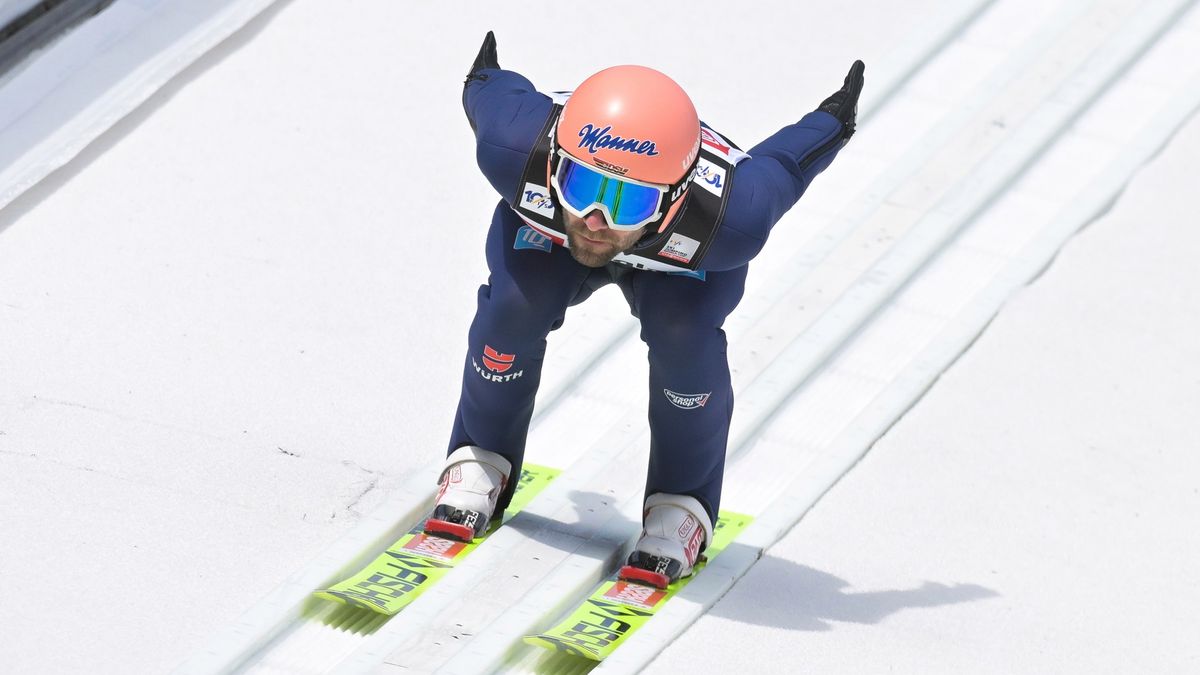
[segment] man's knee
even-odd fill
[[[697,314],[690,314],[685,311],[655,312],[642,318],[641,337],[653,352],[668,354],[694,355],[706,352],[724,352],[726,345],[724,332],[719,328],[719,323]]]
[[[528,292],[511,285],[484,285],[479,288],[478,315],[487,325],[489,330],[513,336],[522,336],[528,338],[543,338],[560,321],[565,309],[555,299]]]

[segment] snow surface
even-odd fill
[[[0,28],[6,27],[8,23],[33,7],[38,4],[39,0],[6,0],[0,3]]]
[[[713,672],[1020,672],[1196,672],[1200,665],[1200,565],[1200,422],[1200,343],[1194,336],[1200,321],[1200,231],[1194,227],[1195,158],[1200,149],[1200,117],[1194,117],[1163,153],[1138,176],[1112,210],[1071,241],[1043,276],[1012,299],[975,344],[837,486],[708,613],[648,668],[646,673]]]
[[[162,672],[177,663],[369,511],[410,473],[441,456],[453,411],[475,288],[483,279],[482,236],[496,197],[478,174],[459,100],[461,79],[487,29],[497,30],[500,60],[548,88],[570,87],[587,73],[617,62],[642,62],[673,74],[692,94],[707,121],[747,145],[808,110],[838,86],[850,60],[872,63],[949,2],[861,2],[843,12],[806,11],[791,3],[757,4],[725,16],[717,2],[680,17],[676,8],[620,2],[586,18],[564,3],[456,11],[396,3],[283,2],[207,57],[69,165],[0,213],[0,595],[0,669],[15,672]],[[1196,668],[1196,468],[1197,353],[1188,331],[1197,325],[1196,231],[1186,228],[1185,209],[1200,140],[1195,121],[1109,215],[1073,244],[1047,274],[1007,308],[973,349],[728,597],[655,663],[661,673],[692,668],[790,671],[796,656],[813,670],[1072,671]],[[674,26],[663,35],[592,33],[582,26],[636,9],[648,26]],[[837,190],[837,165],[812,188]],[[725,42],[752,47],[726,62]]]
[[[1190,452],[1196,445],[1196,348],[1168,346],[1197,322],[1196,233],[1188,228],[1187,193],[1195,178],[1188,166],[1196,148],[1196,121],[1122,201],[1117,212],[1083,236],[1109,238],[1078,255],[1079,241],[1006,311],[974,348],[882,442],[684,638],[670,648],[649,672],[687,672],[701,665],[721,672],[736,666],[804,672],[1195,672],[1196,586],[1196,461]],[[1150,96],[1127,96],[1097,105],[1109,118],[1089,118],[1083,135],[1053,153],[1078,163],[1040,162],[1030,174],[1068,195],[1088,183],[1099,140],[1134,116],[1144,116]],[[1181,69],[1164,69],[1179,87],[1196,68],[1194,36]],[[1023,228],[1021,209],[1007,209],[1012,230]],[[1057,274],[1072,274],[1070,282],[1046,294]],[[1032,295],[1042,300],[1033,311],[1024,303]],[[1175,191],[1175,200],[1160,197],[1161,190]]]

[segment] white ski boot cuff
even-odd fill
[[[667,505],[681,508],[694,516],[704,531],[704,545],[705,549],[711,543],[713,535],[713,525],[703,505],[696,499],[690,496],[661,493],[655,493],[647,498],[643,509],[644,519],[648,521],[651,511],[654,507]]]
[[[701,553],[712,541],[713,527],[705,509],[698,500],[690,496],[656,493],[647,498],[644,507],[642,533],[618,575],[624,581],[646,584],[662,589],[679,580],[692,574],[696,565],[703,559]]]
[[[449,471],[456,465],[468,462],[478,463],[491,468],[499,473],[502,481],[507,481],[512,471],[511,463],[501,455],[475,446],[462,446],[454,451],[447,457],[444,467],[437,480],[439,484],[443,481]]]
[[[484,534],[496,513],[499,497],[504,490],[512,467],[508,460],[497,454],[474,446],[463,446],[451,453],[439,478],[439,488],[432,514],[424,526],[424,533],[469,542]]]

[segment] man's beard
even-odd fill
[[[582,240],[582,236],[568,229],[567,235],[568,249],[573,258],[582,265],[595,268],[602,267],[609,263],[619,252],[614,244],[610,250],[593,250],[595,246]]]
[[[589,267],[603,267],[618,256],[620,252],[630,249],[641,237],[641,231],[634,235],[620,235],[610,229],[599,232],[593,232],[581,223],[572,223],[564,219],[563,225],[566,232],[566,246],[577,263]],[[594,244],[586,239],[601,241],[605,246]]]

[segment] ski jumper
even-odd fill
[[[575,261],[551,227],[537,227],[528,202],[553,208],[551,197],[528,189],[529,161],[543,140],[549,119],[559,111],[553,98],[536,90],[529,80],[510,70],[484,69],[467,81],[462,102],[477,139],[477,162],[484,176],[502,197],[493,214],[485,248],[490,278],[478,291],[476,314],[470,328],[461,394],[448,451],[471,444],[505,456],[519,475],[549,332],[562,326],[567,308],[580,303],[605,284],[617,283],[641,325],[640,338],[648,345],[651,443],[646,492],[688,495],[700,500],[714,523],[719,509],[727,439],[734,404],[722,324],[741,300],[749,261],[760,251],[775,223],[796,203],[815,176],[826,169],[842,146],[842,125],[834,116],[817,110],[770,136],[743,155],[723,177],[728,188],[722,196],[722,211],[708,240],[686,248],[677,272],[670,265],[642,264],[646,257],[622,255],[603,268],[590,268]],[[646,242],[662,237],[652,229],[634,249],[675,251],[667,240],[647,247]],[[517,482],[511,479],[496,508],[506,508]],[[706,144],[720,146],[721,137],[705,128]],[[707,177],[703,172],[692,178],[694,192]]]

